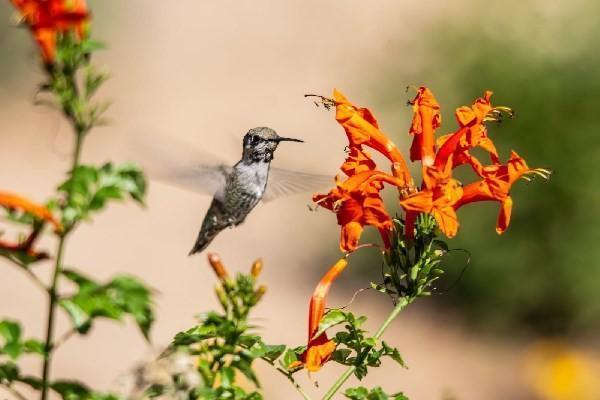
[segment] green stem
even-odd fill
[[[279,366],[275,365],[275,363],[271,360],[265,357],[261,357],[261,359],[268,363],[272,366],[279,372],[285,376],[291,382],[294,387],[302,397],[306,400],[311,400],[310,396],[306,393],[303,389],[296,381],[290,372]]]
[[[402,297],[388,316],[376,332],[374,336],[376,340],[380,339],[385,331],[402,310],[408,306],[415,298],[410,297]],[[322,400],[330,400],[339,390],[342,386],[356,370],[356,366],[351,366],[338,378],[331,388],[327,391]],[[367,356],[371,349],[369,348],[360,355],[355,364],[360,364],[365,357]]]
[[[48,290],[49,300],[47,315],[47,326],[45,344],[45,350],[42,375],[42,383],[41,400],[45,400],[48,398],[49,378],[53,348],[53,339],[56,307],[58,298],[58,278],[62,269],[62,263],[67,236],[71,233],[72,226],[70,227],[65,227],[65,231],[60,236],[56,253],[56,257],[51,285]],[[69,173],[72,178],[79,164],[84,135],[82,131],[76,131],[76,140],[71,169]],[[66,204],[70,203],[72,195],[72,185],[67,194]]]

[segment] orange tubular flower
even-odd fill
[[[301,361],[310,372],[315,372],[319,370],[324,363],[328,361],[336,346],[332,340],[329,340],[325,332],[316,337],[314,336],[318,331],[319,324],[324,314],[327,295],[333,282],[347,266],[346,258],[342,258],[325,274],[315,289],[311,298],[309,312],[308,343],[307,349],[301,356]]]
[[[460,127],[456,133],[443,136],[439,138],[437,142],[443,157],[449,157],[449,149],[454,154],[453,163],[453,167],[466,163],[470,163],[474,170],[479,173],[481,165],[474,157],[469,154],[469,150],[475,147],[481,147],[489,153],[492,163],[499,164],[498,154],[494,144],[487,135],[487,130],[484,124],[485,122],[495,120],[500,111],[513,112],[505,107],[492,107],[490,99],[493,92],[487,90],[481,98],[476,99],[472,107],[464,106],[456,109],[455,115]],[[451,139],[457,140],[442,152],[442,149]],[[456,134],[460,132],[460,136]]]
[[[60,223],[46,207],[35,203],[23,197],[9,193],[0,191],[0,206],[10,209],[16,209],[24,211],[42,220],[50,223],[54,226],[55,230],[60,231],[62,228]]]
[[[336,106],[336,120],[344,129],[348,137],[350,149],[357,148],[362,151],[362,145],[368,146],[382,154],[392,162],[392,173],[401,180],[401,188],[413,186],[412,179],[408,170],[405,160],[396,146],[384,133],[379,130],[378,124],[375,118],[369,109],[356,107],[339,91],[335,89],[333,95]]]
[[[398,186],[402,180],[376,170],[359,173],[342,182],[336,177],[336,187],[326,195],[318,194],[313,196],[313,201],[322,206],[336,213],[338,222],[341,227],[340,249],[345,252],[350,252],[356,249],[365,225],[375,226],[379,231],[386,247],[389,247],[389,235],[393,225],[391,219],[386,210],[379,193],[385,182]]]
[[[413,233],[414,223],[418,214],[423,212],[432,214],[435,218],[441,231],[450,238],[455,236],[458,231],[459,225],[458,219],[455,211],[454,206],[461,198],[463,194],[463,190],[459,181],[451,178],[451,163],[447,162],[445,168],[440,170],[436,167],[425,167],[423,179],[424,186],[422,190],[412,194],[400,201],[400,204],[406,212],[406,236],[412,239]]]
[[[62,226],[46,207],[37,204],[17,195],[0,191],[0,206],[10,209],[17,209],[28,213],[45,222],[51,223],[54,227],[56,231],[60,231]],[[13,252],[20,252],[35,260],[47,258],[46,253],[34,251],[33,247],[43,226],[35,226],[33,230],[24,241],[15,244],[6,242],[0,240],[0,252],[4,251]]]
[[[432,93],[428,88],[421,86],[418,90],[415,98],[409,103],[413,105],[414,114],[409,133],[414,136],[413,142],[410,149],[410,157],[411,161],[421,160],[424,166],[432,166],[435,155],[435,143],[434,132],[441,124],[440,107]]]
[[[464,189],[462,197],[454,204],[455,211],[466,204],[479,201],[496,201],[500,203],[501,207],[497,223],[496,230],[498,234],[502,234],[508,227],[510,220],[513,202],[509,192],[513,183],[522,177],[526,179],[526,175],[534,174],[547,179],[550,173],[549,171],[541,168],[535,169],[530,169],[527,165],[524,159],[519,156],[516,152],[512,151],[509,161],[503,165],[492,165],[483,167],[481,171],[483,180],[469,184]]]
[[[52,64],[55,58],[57,35],[60,32],[65,32],[73,28],[80,39],[85,35],[85,27],[89,18],[89,12],[84,0],[11,0],[14,6],[18,9],[22,16],[23,20],[29,27],[40,48],[43,61],[48,64]]]

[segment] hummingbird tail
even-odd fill
[[[206,249],[208,246],[214,239],[221,230],[210,229],[208,230],[201,230],[192,249],[191,250],[188,255],[189,256],[199,253]]]

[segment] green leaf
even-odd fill
[[[403,359],[398,349],[390,346],[384,341],[382,343],[382,351],[384,356],[387,356],[391,358],[404,368],[408,368]]]
[[[313,339],[323,334],[326,330],[347,320],[347,314],[341,310],[337,309],[332,309],[324,315],[319,323],[318,331],[313,335]]]
[[[63,193],[64,198],[70,200],[63,208],[63,222],[67,227],[80,220],[88,218],[90,213],[103,209],[110,200],[121,200],[128,196],[138,203],[142,205],[146,190],[146,181],[142,171],[137,167],[131,164],[125,164],[117,166],[107,163],[100,167],[79,165],[70,178],[59,186],[58,190]]]
[[[80,382],[67,380],[60,380],[54,382],[50,384],[51,389],[58,393],[58,394],[62,396],[63,400],[78,400],[83,399],[90,396],[91,392],[89,388]]]
[[[149,331],[154,320],[154,316],[151,291],[135,278],[128,276],[118,276],[107,283],[103,284],[98,283],[73,270],[63,270],[62,275],[73,282],[78,286],[78,292],[69,297],[61,299],[59,304],[70,316],[74,326],[78,332],[84,334],[88,332],[95,318],[106,318],[121,321],[124,315],[132,316],[145,338],[149,338]]]
[[[9,384],[19,379],[19,370],[16,364],[10,361],[0,364],[0,384]]]
[[[299,361],[296,353],[293,349],[289,349],[284,352],[281,361],[282,366],[286,369],[290,369],[291,365],[296,362]]]
[[[235,378],[235,371],[233,368],[229,367],[222,367],[219,372],[221,379],[220,385],[225,388],[228,388],[233,386]]]

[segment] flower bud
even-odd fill
[[[252,275],[254,279],[258,278],[263,268],[263,263],[262,259],[257,259],[253,264],[251,268],[251,275]]]
[[[256,300],[257,302],[263,297],[267,290],[267,289],[266,285],[260,285],[256,291],[255,292]]]
[[[229,276],[224,265],[223,264],[220,258],[217,254],[213,253],[209,253],[208,256],[208,260],[213,270],[219,279],[222,281],[229,279]]]

